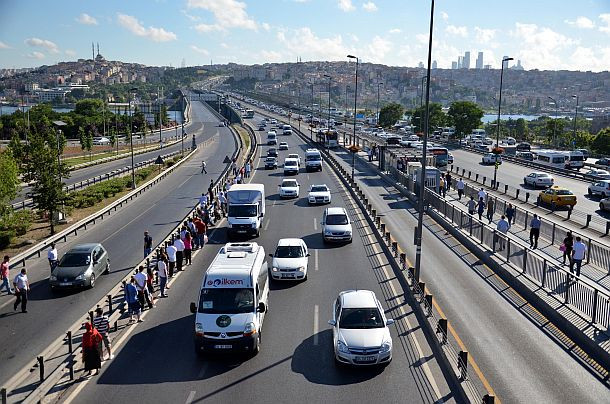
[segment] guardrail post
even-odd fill
[[[504,193],[507,194],[508,190],[508,186],[506,183],[504,186]]]
[[[384,223],[380,223],[380,231],[382,234],[386,234],[385,233],[386,224]]]
[[[69,372],[69,376],[70,380],[74,380],[74,359],[70,360],[70,361],[68,365]]]
[[[587,214],[587,217],[585,227],[589,227],[592,217],[592,215],[591,214]]]
[[[394,254],[394,257],[397,257],[398,253],[398,243],[395,241],[393,241],[392,244],[392,250]]]
[[[515,198],[517,199],[519,198],[520,190],[521,189],[516,189],[516,193]]]
[[[485,394],[483,397],[483,399],[482,404],[494,404],[495,402],[495,396],[492,394]]]
[[[447,327],[448,323],[446,318],[442,318],[438,320],[436,334],[441,333],[441,345],[443,345],[447,343]]]
[[[2,388],[1,390],[0,388],[0,392],[2,403],[3,404],[7,404],[7,392],[6,388]]]
[[[433,295],[431,294],[426,294],[424,297],[427,304],[426,310],[427,308],[426,316],[429,317],[432,315],[432,309],[433,299]]]
[[[610,221],[606,221],[606,226],[605,235],[609,235],[610,231]]]
[[[548,263],[546,259],[544,259],[543,264],[543,268],[542,279],[541,283],[543,288],[545,287],[547,271],[548,267]]]
[[[530,195],[530,193],[528,192],[526,192],[525,201],[527,203],[529,199]]]
[[[527,262],[528,250],[526,249],[524,249],[523,260],[523,273],[526,273],[527,266]]]
[[[468,351],[459,351],[458,354],[458,368],[460,371],[460,378],[461,380],[465,380],[467,376],[468,356]]]
[[[400,253],[399,260],[399,261],[401,265],[401,268],[403,271],[406,265],[406,253]]]
[[[597,308],[598,298],[598,289],[595,289],[594,292],[593,304],[592,315],[592,323],[596,323]]]
[[[371,215],[374,220],[377,216],[376,215],[376,209],[371,209]]]
[[[37,359],[39,366],[39,372],[40,382],[42,383],[44,380],[45,373],[44,362],[44,357],[42,356],[38,356]]]
[[[89,316],[90,322],[93,323],[94,316],[94,312],[93,311],[89,311],[88,315],[89,313]]]
[[[590,261],[591,249],[592,244],[592,240],[590,237],[588,241],[587,250],[586,262],[588,265]]]
[[[485,185],[486,181],[486,176],[483,176],[483,185]],[[493,185],[492,186],[493,188]]]
[[[570,273],[566,273],[565,288],[565,298],[564,303],[566,303],[567,305],[569,298],[569,290],[571,283],[572,274]]]
[[[472,174],[470,170],[468,172],[468,178],[470,179],[471,178],[471,174]]]
[[[112,303],[112,295],[110,294],[107,295],[108,303],[108,312],[111,314],[113,310]]]
[[[480,174],[476,173],[475,180],[475,182],[478,182],[479,175]]]
[[[507,238],[507,249],[506,262],[509,262],[510,257],[511,253],[511,245],[510,238]]]

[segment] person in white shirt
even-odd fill
[[[222,212],[223,216],[226,216],[227,208],[227,200],[224,192],[221,191],[219,194],[218,199]]]
[[[22,268],[20,272],[14,279],[13,283],[15,291],[16,299],[14,303],[14,311],[16,311],[20,303],[21,305],[21,310],[23,313],[27,313],[28,294],[30,287],[25,268]]]
[[[173,276],[174,271],[176,263],[176,259],[177,251],[176,247],[172,245],[168,245],[166,248],[166,252],[169,266],[168,271],[169,269],[169,278],[172,278]]]
[[[159,280],[160,288],[160,298],[164,298],[168,296],[165,292],[166,288],[168,273],[167,256],[162,252],[160,258],[157,264],[157,268]]]
[[[182,269],[184,255],[184,251],[185,247],[184,243],[181,239],[179,233],[173,244],[176,249],[176,271],[181,271]]]
[[[485,192],[483,188],[480,188],[479,192],[478,193],[478,197],[479,201],[482,197],[483,201],[486,201],[487,197],[487,193]]]
[[[505,234],[509,231],[510,226],[504,215],[502,215],[500,221],[499,220],[496,227],[498,231],[504,234]],[[503,250],[505,247],[505,240],[503,237],[499,237],[499,246],[498,250]]]
[[[208,197],[206,193],[202,193],[201,197],[199,198],[199,202],[202,208],[206,207],[208,203]]]
[[[577,236],[573,245],[572,250],[572,260],[570,264],[570,272],[573,273],[573,268],[576,264],[576,275],[580,277],[580,273],[582,262],[585,258],[587,248],[586,244],[582,242],[581,238]]]
[[[465,185],[462,179],[463,178],[460,178],[456,185],[457,190],[458,194],[458,200],[461,200],[462,195],[463,196]]]
[[[58,251],[57,251],[55,243],[51,243],[51,244],[47,254],[51,272],[53,271],[58,264]]]
[[[145,300],[148,305],[149,309],[150,308],[154,307],[148,294],[148,290],[147,286],[148,276],[144,271],[144,266],[139,266],[138,271],[134,276],[136,282],[136,286],[138,293],[138,298],[142,312],[146,306],[144,306]]]

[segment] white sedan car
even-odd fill
[[[363,365],[388,365],[392,358],[392,340],[388,326],[395,322],[391,319],[385,319],[384,310],[373,292],[366,290],[350,290],[341,292],[332,307],[333,318],[327,322],[333,327],[333,345],[336,364]]]
[[[598,195],[604,198],[610,197],[610,180],[601,180],[589,185],[588,190],[588,195],[590,196],[594,195]]]
[[[610,172],[609,172],[605,170],[597,169],[593,169],[584,174],[589,175],[594,177],[597,179],[601,179],[605,180],[610,179]]]
[[[110,139],[109,139],[106,137],[94,137],[92,143],[94,145],[110,145],[111,143]]]
[[[284,179],[279,186],[279,194],[280,198],[299,198],[300,187],[297,181],[293,179]]]
[[[549,174],[541,172],[533,172],[524,177],[523,182],[525,185],[529,185],[535,188],[538,187],[548,187],[553,186],[554,182],[554,178]]]
[[[309,204],[323,204],[331,202],[331,193],[329,189],[325,183],[320,185],[312,185],[309,190],[308,199]]]
[[[310,256],[306,243],[302,239],[296,238],[288,238],[284,239],[280,239],[274,254],[268,254],[272,257],[271,274],[273,279],[278,280],[307,280],[308,257]]]
[[[496,162],[501,165],[502,161],[501,155],[496,154],[492,153],[486,153],[482,158],[482,163],[485,164],[495,164]]]

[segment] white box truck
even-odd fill
[[[228,213],[227,217],[228,227],[227,232],[229,239],[236,236],[259,236],[265,213],[265,192],[263,184],[249,183],[251,184],[233,184],[227,193]]]

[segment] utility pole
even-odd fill
[[[579,102],[579,95],[571,95],[573,96],[571,97],[576,99],[576,105],[574,118],[573,129],[572,149],[574,149],[574,147],[576,139],[577,121],[577,117]]]
[[[182,125],[181,144],[181,152],[183,158],[184,156],[184,122],[185,118],[184,107],[184,95],[180,94],[182,95],[181,101],[182,109]]]
[[[137,88],[134,88],[130,89],[129,107],[130,119],[130,139],[131,159],[131,163],[132,185],[132,189],[136,188],[135,172],[134,165],[134,157],[133,140],[133,136],[132,115],[133,115],[131,105],[131,97],[132,93],[135,97],[135,93],[137,90]]]

